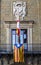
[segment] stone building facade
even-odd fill
[[[19,23],[21,24],[21,28],[27,28],[27,26],[31,28],[32,28],[32,44],[38,44],[36,45],[41,44],[41,0],[23,0],[21,1],[26,1],[27,9],[26,10],[27,14],[24,18],[24,21]],[[2,0],[1,1],[1,19],[0,24],[1,22],[1,28],[0,26],[1,30],[0,28],[1,33],[0,31],[1,35],[1,40],[0,38],[1,42],[1,46],[3,44],[11,44],[11,29],[13,28],[14,29],[15,28],[16,30],[16,23],[15,18],[13,14],[13,2],[17,0]],[[29,24],[28,22],[30,21],[34,21],[33,25],[31,22]],[[7,47],[9,46],[5,46],[3,47]],[[25,22],[26,20],[26,24]],[[21,0],[18,0],[19,1]],[[24,23],[23,24],[23,22],[24,22]],[[22,27],[22,25],[23,25],[23,26]],[[39,46],[40,48],[40,45]]]

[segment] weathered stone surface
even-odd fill
[[[32,36],[33,40],[32,40],[34,44],[39,43],[41,43],[41,0],[23,0],[21,1],[26,1],[27,5],[27,11],[26,9],[27,13],[27,17],[26,15],[24,19],[25,21],[32,20],[36,23],[33,24],[33,32],[32,30],[33,33],[32,35],[33,37]],[[6,32],[7,34],[6,29],[8,27],[6,23],[4,22],[7,21],[14,21],[13,8],[13,2],[17,0],[7,0],[9,1],[5,0],[2,0],[1,3],[1,21],[4,23],[1,23],[2,27],[1,28],[1,33],[2,43],[6,43],[6,38],[7,40],[6,36]],[[20,0],[18,0],[18,1],[19,1]]]

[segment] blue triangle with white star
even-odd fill
[[[19,48],[24,44],[18,44],[20,43],[14,45],[18,48]]]

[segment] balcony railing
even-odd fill
[[[38,53],[39,54],[40,53],[41,55],[41,44],[29,44],[29,45],[25,43],[24,46],[24,53]],[[13,45],[9,44],[1,44],[0,47],[0,53],[13,53],[13,49],[14,49]]]

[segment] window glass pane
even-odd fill
[[[23,30],[20,30],[20,35],[23,34]]]
[[[25,35],[24,33],[24,39],[28,38],[27,37],[26,33]]]
[[[14,46],[15,43],[15,35],[12,35],[12,42]]]
[[[23,44],[23,35],[20,35],[20,43]]]
[[[16,42],[18,45],[18,35],[16,35]]]
[[[12,35],[12,46],[14,50],[15,39],[15,35]]]
[[[15,34],[15,30],[14,31],[13,29],[12,34]]]

